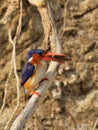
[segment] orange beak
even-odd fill
[[[33,54],[31,58],[31,60],[30,58],[28,62],[30,62],[32,64],[36,64],[40,62],[42,60],[51,61],[55,61],[62,64],[66,61],[68,61],[72,59],[63,54],[58,54],[50,52],[46,53],[45,53],[41,55],[37,54]]]
[[[49,61],[55,61],[61,63],[61,64],[65,62],[63,61],[67,61],[72,59],[63,54],[58,54],[50,52],[49,52],[45,54],[43,54],[43,58],[41,59]]]

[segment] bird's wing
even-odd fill
[[[32,63],[32,66],[30,63],[26,63],[23,68],[22,73],[22,78],[21,85],[23,86],[26,81],[27,81],[29,77],[33,75],[35,71],[35,67]]]

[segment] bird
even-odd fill
[[[27,55],[27,60],[23,67],[22,72],[21,76],[22,74],[21,86],[22,86],[28,91],[30,95],[35,94],[38,96],[40,96],[42,95],[35,90],[38,88],[39,84],[45,80],[49,81],[49,79],[45,77],[45,74],[47,70],[47,62],[45,61],[54,61],[60,63],[64,63],[65,60],[69,60],[68,59],[64,54],[58,54],[51,52],[48,51],[50,50],[35,49],[33,49],[29,51]]]
[[[44,77],[45,73],[47,69],[47,64],[46,62],[42,60],[42,55],[44,52],[44,50],[38,49],[33,49],[35,50],[30,50],[27,55],[27,60],[22,70],[22,77],[21,86],[22,86],[31,94],[35,94],[39,96],[41,95],[37,92],[35,91],[34,90],[40,85],[38,84],[42,82],[41,81]],[[48,80],[46,77],[45,80]]]

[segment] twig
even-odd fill
[[[10,76],[11,76],[13,67],[12,64],[12,60],[13,54],[12,52],[11,63],[9,74],[7,78],[7,80],[5,84],[4,95],[3,102],[2,106],[0,110],[0,116],[5,106],[6,99],[7,89],[8,84]]]
[[[95,130],[96,127],[98,122],[98,117],[95,122],[92,130]]]
[[[12,45],[13,46],[12,57],[12,61],[14,70],[15,78],[16,76],[17,88],[17,104],[15,108],[8,121],[6,124],[6,127],[5,125],[4,130],[7,130],[10,122],[17,109],[19,105],[19,80],[16,69],[16,62],[15,58],[16,60],[15,56],[16,58],[15,53],[15,46],[16,42],[12,40],[11,34],[11,30],[9,28],[9,41]]]
[[[29,118],[36,109],[38,104],[42,97],[41,98],[36,95],[32,95],[32,96],[23,110],[15,120],[12,125],[10,130],[21,130]],[[46,77],[49,79],[49,82],[47,81],[42,82],[39,87],[37,91],[43,96],[46,91],[49,87],[53,81],[56,75],[56,74],[59,64],[55,62],[51,62],[47,72],[45,76]],[[57,35],[57,30],[55,26],[53,17],[50,7],[49,2],[47,2],[47,12],[48,10],[50,20],[53,28],[52,27],[53,31],[53,36],[55,37],[56,51],[57,53],[61,53],[61,47],[60,42]]]
[[[65,27],[67,23],[66,24],[68,17],[68,13],[67,15],[68,11],[68,5],[70,1],[71,0],[67,0],[65,4],[65,6],[63,15],[64,17],[62,30],[61,35],[62,36],[65,30]]]
[[[12,17],[11,16],[14,11],[15,13],[15,10],[19,7],[15,5],[18,5],[19,1],[18,3],[18,0],[17,0],[14,2],[11,0],[9,0],[9,5],[6,13],[3,19],[1,20],[0,21],[2,24],[6,24],[12,20]],[[5,104],[7,90],[7,86],[8,86],[9,79],[11,75],[13,67],[13,63],[16,63],[14,62],[13,61],[14,57],[13,59],[13,52],[12,50],[11,64],[11,65],[8,77],[5,85],[4,94],[3,102],[2,106],[0,110],[0,114],[1,114],[4,108]],[[21,32],[20,28],[21,30],[21,21],[22,21],[20,16],[19,21],[19,25],[17,29],[17,33],[15,34],[20,35],[19,32]],[[22,17],[22,2],[20,2],[20,14]]]
[[[12,114],[11,115],[11,116],[6,125],[4,128],[4,130],[7,130],[10,122],[13,117],[13,116],[17,109],[19,105],[19,86],[20,82],[19,84],[19,78],[17,73],[16,62],[16,46],[17,40],[20,34],[21,30],[22,15],[22,0],[20,2],[20,14],[18,26],[16,32],[16,34],[13,40],[11,34],[11,30],[10,28],[8,33],[9,37],[9,41],[12,45],[13,48],[12,53],[12,63],[14,70],[14,72],[16,80],[17,96],[17,104]]]
[[[67,16],[68,9],[67,8],[70,1],[71,0],[67,0],[65,4],[64,15],[65,15],[64,18],[64,26],[63,26],[65,29],[65,25],[66,23],[65,22],[67,18],[68,14]]]

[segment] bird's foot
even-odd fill
[[[45,80],[49,81],[50,80],[46,77],[42,79],[39,83],[40,84]]]
[[[41,94],[40,93],[33,90],[32,90],[30,94],[31,95],[35,94],[39,97],[41,97]],[[45,77],[46,78],[44,78],[38,83],[40,84],[45,80],[49,81],[49,79]]]
[[[31,95],[35,94],[39,97],[41,97],[41,94],[40,93],[33,90],[31,91]]]

